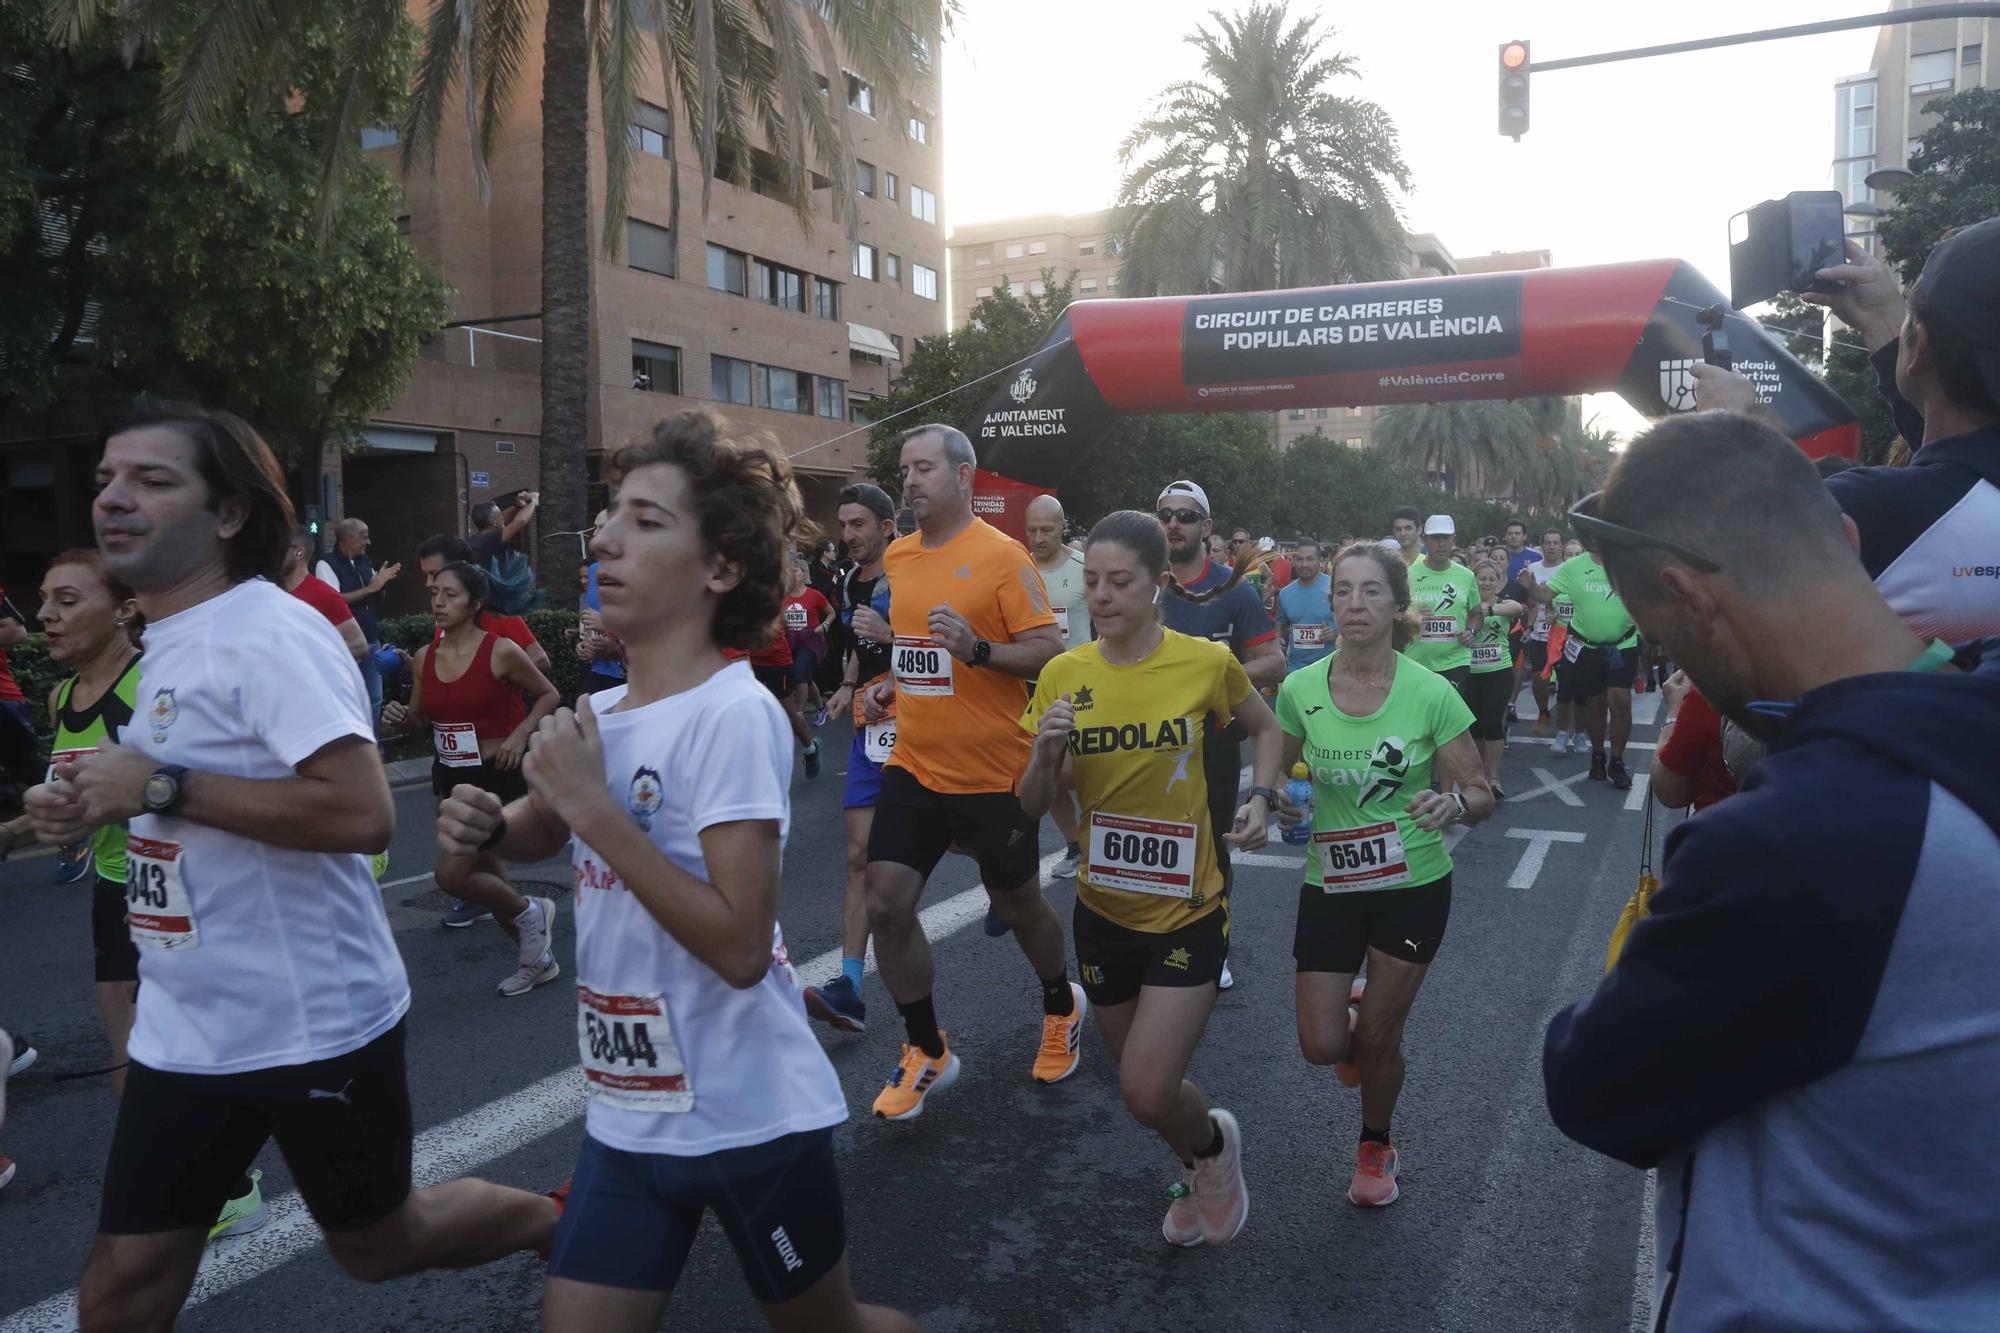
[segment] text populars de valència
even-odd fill
[[[1503,332],[1499,316],[1490,314],[1444,317],[1442,297],[1409,300],[1200,313],[1194,319],[1196,331],[1223,330],[1223,350],[1270,349],[1474,336]]]

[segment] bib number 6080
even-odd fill
[[[1177,840],[1138,834],[1122,834],[1108,831],[1102,836],[1106,858],[1123,865],[1177,869],[1180,862],[1180,846]]]

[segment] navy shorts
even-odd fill
[[[635,1153],[613,1148],[585,1135],[547,1269],[551,1277],[621,1289],[672,1292],[706,1211],[712,1210],[736,1253],[754,1297],[763,1303],[778,1304],[800,1297],[842,1259],[845,1247],[843,1211],[830,1129],[791,1134],[764,1143],[693,1157]]]
[[[877,804],[882,780],[882,767],[867,757],[863,730],[857,728],[850,746],[844,787],[843,808],[872,808]]]

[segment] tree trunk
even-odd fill
[[[591,285],[590,160],[588,129],[591,59],[582,0],[549,0],[545,25],[542,110],[541,363],[541,430],[539,455],[538,580],[552,606],[568,606],[575,590],[579,540],[573,534],[586,527]]]

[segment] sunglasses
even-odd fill
[[[1176,522],[1186,526],[1197,526],[1205,517],[1201,512],[1190,508],[1162,509],[1157,512],[1156,517],[1163,525]]]
[[[1599,503],[1602,492],[1596,491],[1582,498],[1568,512],[1568,517],[1578,531],[1589,534],[1600,543],[1632,549],[1658,549],[1666,552],[1699,572],[1715,573],[1724,568],[1719,561],[1693,548],[1660,536],[1610,522],[1585,511]]]

